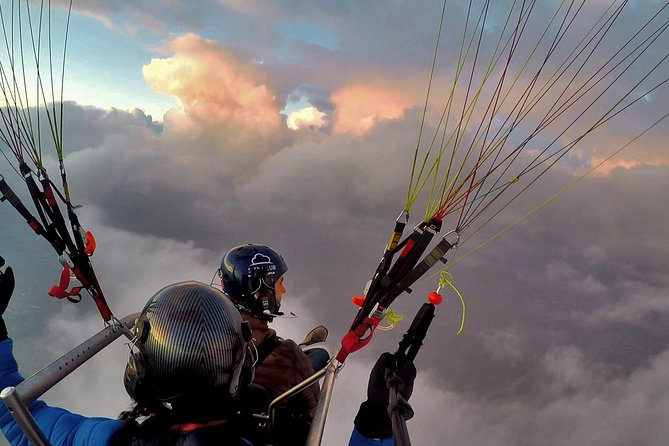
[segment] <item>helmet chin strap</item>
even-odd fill
[[[272,322],[273,318],[279,315],[283,315],[279,311],[278,313],[279,305],[275,305],[274,312],[270,311],[270,299],[273,297],[269,294],[274,292],[261,280],[260,285],[254,292],[254,296],[256,311],[261,310],[261,317],[269,322]],[[264,294],[261,288],[266,288],[266,292]],[[260,302],[262,308],[258,308],[258,302]]]
[[[292,311],[287,316],[285,313],[280,311],[280,304],[275,302],[274,312],[270,311],[270,299],[276,300],[274,295],[275,291],[262,279],[260,279],[260,283],[253,293],[256,301],[260,301],[262,305],[262,317],[271,323],[274,318],[298,318]],[[267,290],[267,294],[263,293],[262,294],[263,288]]]

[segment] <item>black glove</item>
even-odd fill
[[[394,384],[396,388],[404,399],[408,400],[412,393],[414,380],[416,376],[416,369],[413,363],[404,355],[396,355],[386,352],[380,356],[371,372],[367,392],[367,401],[362,403],[354,422],[356,429],[364,436],[368,438],[385,438],[392,435],[392,423],[388,412],[389,400],[389,384]]]
[[[2,317],[7,307],[15,286],[15,280],[12,268],[7,266],[4,273],[0,270],[0,341],[8,338],[8,335],[5,323]],[[5,260],[0,255],[0,268],[5,264]]]

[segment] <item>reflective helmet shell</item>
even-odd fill
[[[276,300],[274,287],[279,278],[284,275],[288,268],[282,256],[272,248],[264,245],[248,244],[234,247],[223,257],[220,267],[220,273],[223,289],[235,303],[239,304],[246,310],[259,317],[265,317],[278,311],[279,306]]]
[[[170,401],[181,396],[195,396],[221,389],[231,395],[236,395],[247,375],[253,373],[252,362],[247,354],[250,330],[231,301],[220,291],[210,286],[197,282],[190,281],[170,285],[160,290],[148,301],[136,323],[136,342],[137,352],[132,353],[126,371],[124,382],[129,393],[135,400],[148,399]]]

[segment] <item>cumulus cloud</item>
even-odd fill
[[[301,128],[307,128],[311,127],[316,128],[322,128],[326,123],[325,114],[314,107],[306,107],[292,112],[288,115],[287,122],[287,126],[293,130],[297,130]]]
[[[392,87],[385,87],[375,84],[352,84],[344,86],[333,93],[331,100],[335,107],[332,126],[334,132],[341,133],[363,134],[381,121],[399,118],[406,109],[414,105],[411,99],[406,92]]]
[[[249,134],[259,145],[275,136],[281,124],[279,111],[282,107],[265,78],[265,73],[249,63],[243,61],[229,49],[191,34],[176,38],[169,43],[168,49],[174,53],[173,57],[152,60],[142,71],[146,82],[157,91],[177,97],[182,105],[181,109],[173,109],[165,115],[166,129],[179,134],[192,134],[213,133],[210,137],[226,138],[227,142],[235,141],[250,142]]]

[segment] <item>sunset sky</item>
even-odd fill
[[[72,196],[83,224],[95,234],[98,248],[92,260],[112,310],[119,317],[141,309],[152,293],[180,279],[211,282],[222,256],[230,247],[249,242],[268,244],[283,254],[288,264],[284,311],[296,313],[296,319],[277,319],[273,324],[281,336],[298,340],[315,325],[324,323],[337,343],[349,327],[356,310],[349,298],[360,294],[377,266],[397,214],[403,209],[420,129],[443,2],[385,1],[204,0],[199,2],[74,0],[70,23],[63,93],[65,160]],[[462,306],[456,295],[448,291],[416,362],[418,373],[409,428],[415,445],[664,445],[669,437],[669,275],[669,230],[666,197],[669,186],[669,119],[642,133],[669,112],[668,63],[667,5],[657,0],[636,0],[628,3],[589,61],[600,66],[659,10],[647,49],[582,118],[577,107],[550,124],[517,159],[520,164],[554,139],[562,148],[580,135],[578,128],[562,133],[564,124],[577,119],[582,133],[626,92],[639,101],[576,143],[572,150],[476,234],[472,234],[484,216],[462,233],[463,244],[451,261],[453,280],[468,306],[465,329],[457,336]],[[59,276],[60,264],[49,244],[35,235],[9,204],[0,203],[0,253],[15,270],[18,288],[5,317],[24,376],[36,371],[103,327],[90,299],[76,305],[50,299],[46,292]],[[393,350],[427,293],[438,285],[436,276],[427,276],[393,306],[406,317],[395,329],[377,333],[368,347],[350,356],[338,378],[323,445],[346,444],[371,366],[380,353]],[[131,404],[121,384],[128,349],[120,340],[45,395],[46,402],[89,415],[115,416]],[[448,0],[423,138],[439,135],[438,123],[456,74],[464,22],[473,27],[485,1],[473,1],[467,23],[468,1]],[[509,98],[489,127],[500,128],[540,63],[541,45],[532,58],[532,36],[541,35],[555,11],[576,11],[582,2],[541,1],[535,3],[506,81]],[[469,99],[474,96],[512,1],[491,1],[475,76],[466,64],[454,94],[453,114],[462,112],[468,78],[473,78]],[[557,59],[574,47],[608,6],[627,2],[587,1],[555,53]],[[67,0],[53,0],[53,48],[63,47]],[[516,130],[527,132],[558,97],[549,92]],[[473,141],[486,107],[478,105],[461,129],[462,141]],[[3,158],[0,174],[29,203],[23,183]],[[427,189],[410,212],[412,228],[423,218]],[[492,96],[500,66],[478,94]],[[47,147],[43,154],[53,178],[59,170]],[[575,78],[580,83],[597,71],[586,66]],[[551,61],[540,77],[539,86],[559,64]],[[502,235],[472,254],[462,257],[494,234]],[[536,208],[570,184],[574,184],[545,206]],[[503,228],[536,209],[506,233]],[[8,1],[2,0],[2,17],[9,17]],[[444,232],[453,229],[454,221],[446,218]],[[512,195],[531,183],[522,179]],[[599,84],[582,99],[596,97]],[[600,163],[604,164],[586,177],[581,175]]]

